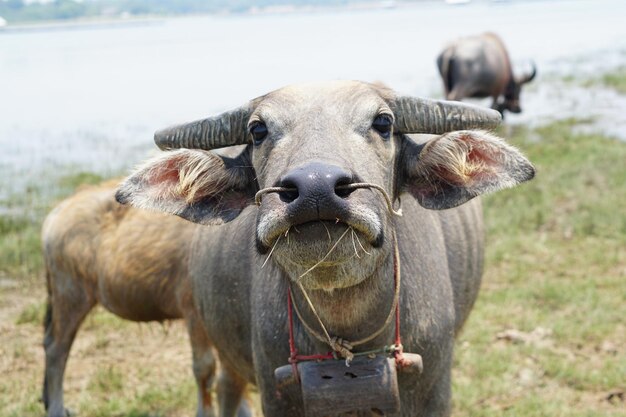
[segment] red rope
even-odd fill
[[[296,358],[299,361],[305,361],[322,360],[335,359],[335,357],[332,352],[329,352],[325,354],[303,355],[297,355]]]
[[[295,346],[295,342],[293,326],[293,315],[292,306],[291,291],[288,287],[287,291],[288,303],[289,336],[289,343],[290,353],[289,362],[292,366],[292,373],[298,383],[300,382],[297,366],[297,350]]]
[[[289,331],[289,337],[290,357],[295,357],[297,353],[297,350],[295,346],[294,334],[293,325],[293,316],[292,305],[291,292],[289,287],[287,291],[288,303],[288,309]]]

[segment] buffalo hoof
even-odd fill
[[[76,417],[76,413],[66,408],[64,408],[61,412],[55,413],[49,413],[45,416],[48,417]]]
[[[237,417],[254,417],[254,415],[247,400],[243,399],[240,404],[239,407],[237,414]]]

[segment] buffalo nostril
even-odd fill
[[[278,192],[280,200],[286,203],[290,203],[296,200],[299,196],[297,185],[289,181],[284,181],[280,184],[283,190]]]
[[[286,203],[290,203],[294,201],[298,198],[299,194],[296,188],[291,190],[290,190],[278,192],[280,200]]]
[[[350,178],[341,178],[337,183],[335,186],[335,194],[341,198],[347,198],[351,193],[355,191],[355,188],[353,188],[349,186],[352,182]]]
[[[352,177],[350,174],[339,167],[320,163],[312,163],[304,166],[295,168],[289,171],[286,175],[282,176],[276,185],[279,197],[282,202],[287,204],[298,203],[295,201],[306,201],[324,205],[337,198],[344,199],[348,197],[354,190],[352,183]]]

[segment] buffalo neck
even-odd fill
[[[366,338],[378,331],[385,323],[394,306],[395,287],[394,282],[394,266],[393,255],[391,250],[373,274],[355,286],[330,291],[324,290],[306,290],[319,318],[327,329],[331,337],[338,337],[348,341],[354,341]],[[299,286],[291,282],[293,301],[301,319],[320,335],[324,335],[318,319],[309,306]],[[393,328],[392,323],[387,323],[385,331],[371,342],[366,343],[363,347],[368,347],[377,343],[381,338],[385,338],[383,344],[391,344],[390,334]],[[359,346],[354,351],[361,350]]]

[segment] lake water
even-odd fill
[[[436,71],[435,57],[445,44],[459,36],[490,30],[501,34],[515,62],[523,66],[534,59],[541,76],[523,97],[524,115],[507,119],[513,123],[533,123],[555,113],[564,117],[601,106],[620,115],[626,107],[623,98],[607,90],[595,97],[584,97],[564,112],[561,106],[569,92],[586,96],[565,83],[549,86],[540,80],[568,74],[590,76],[626,63],[626,1],[620,0],[493,2],[475,0],[469,6],[447,6],[442,1],[403,5],[392,9],[332,10],[275,15],[243,15],[176,18],[130,25],[48,31],[0,32],[0,146],[1,194],[18,191],[29,183],[56,176],[67,166],[107,174],[128,169],[153,150],[152,132],[171,123],[195,119],[223,111],[283,85],[303,81],[330,79],[379,80],[404,93],[441,98],[442,87]]]

